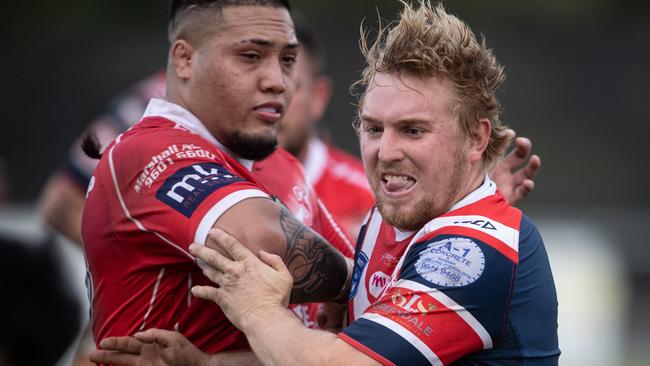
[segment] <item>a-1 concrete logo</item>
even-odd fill
[[[369,279],[368,288],[369,293],[374,297],[377,298],[381,295],[386,286],[390,281],[390,276],[380,271],[378,271],[373,273]]]
[[[468,238],[456,237],[452,237],[427,244],[427,248],[419,253],[419,258],[415,264],[415,270],[421,277],[430,282],[437,285],[449,287],[457,287],[469,285],[477,280],[483,273],[485,266],[485,261],[484,254],[478,245],[472,240]]]
[[[166,180],[156,193],[156,198],[175,209],[185,216],[189,218],[204,199],[208,197],[211,193],[220,188],[233,183],[243,181],[242,179],[236,176],[220,165],[213,163],[202,163],[183,168],[179,170]]]

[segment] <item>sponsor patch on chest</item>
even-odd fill
[[[468,238],[462,238],[458,237],[440,240],[427,244],[427,248],[419,253],[419,258],[415,264],[415,269],[418,274],[427,281],[440,286],[451,287],[457,287],[469,285],[477,280],[483,273],[485,266],[485,260],[484,253],[474,241]]]

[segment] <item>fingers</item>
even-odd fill
[[[209,286],[193,286],[191,290],[193,296],[206,300],[211,301],[218,303],[219,297],[219,289]]]
[[[136,366],[138,362],[139,355],[118,352],[105,350],[95,350],[90,353],[89,358],[93,363],[109,364],[117,366]]]
[[[206,275],[213,273],[209,267],[214,267],[211,269],[216,269],[223,272],[230,272],[234,271],[236,267],[234,262],[215,250],[202,245],[191,244],[189,248],[191,254],[204,262],[199,261],[199,265]]]
[[[515,139],[515,148],[504,158],[504,162],[505,162],[510,171],[514,171],[519,167],[526,161],[532,150],[532,144],[529,139],[523,137],[519,137]]]
[[[222,248],[229,254],[231,255],[234,260],[241,260],[253,255],[255,255],[236,239],[224,231],[216,228],[214,228],[209,231],[208,237],[214,240]]]
[[[528,163],[523,170],[524,174],[527,179],[531,179],[534,178],[540,169],[541,165],[541,160],[539,156],[537,155],[532,155]]]
[[[104,350],[108,350],[124,352],[134,354],[139,354],[141,350],[143,343],[134,337],[126,336],[121,337],[108,337],[103,339],[100,343],[100,348]]]
[[[160,329],[152,328],[142,332],[137,332],[134,336],[138,340],[144,343],[155,343],[159,345],[164,347],[168,347],[177,342],[183,337],[180,333],[173,331],[166,330]]]

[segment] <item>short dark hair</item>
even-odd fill
[[[291,12],[291,6],[288,0],[172,0],[170,5],[170,15],[168,27],[168,34],[170,43],[174,41],[176,30],[181,18],[190,12],[198,10],[206,10],[221,11],[224,7],[231,6],[245,6],[249,5],[256,6],[262,6],[279,7],[284,8]]]

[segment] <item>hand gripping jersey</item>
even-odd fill
[[[432,220],[416,233],[403,233],[385,223],[375,208],[371,211],[362,229],[355,254],[355,267],[350,305],[351,325],[338,335],[345,341],[385,365],[557,365],[559,352],[557,337],[557,299],[549,263],[541,237],[531,222],[516,209],[509,206],[494,184],[486,177],[485,183],[443,215]]]
[[[317,138],[309,140],[305,159],[303,163],[308,179],[312,184],[319,198],[323,201],[337,221],[344,227],[348,234],[356,238],[360,225],[367,213],[374,204],[374,198],[361,163],[358,159],[331,145],[327,145]]]
[[[194,298],[189,291],[193,285],[211,283],[202,274],[187,247],[193,242],[204,243],[208,231],[224,211],[246,198],[276,196],[305,222],[324,235],[326,240],[351,255],[351,248],[336,225],[321,208],[305,182],[299,163],[281,148],[262,162],[238,161],[226,153],[198,120],[186,110],[161,100],[152,100],[142,121],[118,137],[105,151],[91,180],[83,219],[82,232],[88,269],[88,286],[92,304],[93,332],[97,341],[112,335],[129,335],[141,330],[153,327],[178,330],[203,351],[211,353],[248,347],[245,336],[229,323],[217,306],[213,303]],[[260,180],[251,170],[259,172]]]

